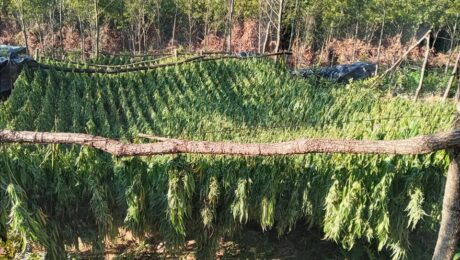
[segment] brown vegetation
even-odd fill
[[[293,55],[290,60],[290,64],[301,67],[311,66],[316,64],[331,65],[330,56],[332,55],[336,64],[345,64],[357,61],[364,61],[377,62],[377,45],[363,40],[350,38],[342,39],[332,38],[322,49],[316,50],[306,43],[295,38],[292,47]],[[250,51],[257,52],[259,48],[258,37],[258,25],[256,21],[246,21],[239,23],[235,23],[232,32],[232,48],[233,52]],[[393,64],[417,39],[403,43],[401,34],[384,39],[379,60],[383,64]],[[32,53],[37,49],[46,54],[61,49],[59,35],[46,34],[41,36],[29,29],[28,43]],[[109,53],[118,53],[124,50],[122,32],[105,25],[101,29],[101,46],[103,51]],[[207,51],[221,51],[225,49],[225,37],[211,32],[200,41],[194,43],[194,51],[202,50]],[[4,44],[23,44],[20,29],[13,23],[2,21],[0,25],[0,41]],[[63,34],[63,52],[80,51],[81,42],[79,30],[73,27],[64,26],[62,30]],[[449,58],[453,59],[448,53],[432,53],[429,62],[429,66],[444,66]],[[420,61],[424,54],[424,47],[419,47],[410,52],[408,56],[410,60]],[[91,36],[85,36],[84,42],[86,56],[93,52],[93,44]],[[274,50],[276,41],[270,41],[268,45],[267,51]],[[168,42],[167,49],[173,49],[179,47],[177,43]],[[39,37],[43,37],[42,42]]]

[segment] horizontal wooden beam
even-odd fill
[[[222,142],[196,141],[159,137],[147,135],[139,135],[139,137],[154,139],[156,143],[135,144],[98,136],[78,133],[61,133],[20,131],[0,130],[0,143],[52,144],[75,144],[95,148],[117,156],[149,156],[167,154],[178,154],[182,153],[195,154],[224,155],[251,156],[265,156],[288,155],[315,153],[338,153],[361,154],[399,154],[403,155],[418,154],[425,154],[441,150],[460,147],[460,131],[420,136],[402,140],[379,140],[375,141],[355,140],[311,139],[303,139],[274,143],[244,143]]]

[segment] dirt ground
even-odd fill
[[[320,231],[314,229],[310,230],[300,227],[285,236],[279,237],[275,231],[263,232],[259,229],[253,228],[246,229],[242,234],[232,239],[223,239],[220,241],[219,248],[215,256],[216,259],[329,259],[364,259],[369,257],[367,249],[359,246],[352,251],[345,250],[333,242],[324,240]],[[196,259],[196,243],[192,240],[186,241],[186,247],[180,253],[174,254],[166,253],[164,243],[152,237],[147,243],[140,243],[129,233],[124,233],[120,234],[115,243],[109,246],[104,253],[99,254],[95,254],[88,249],[84,249],[77,253],[75,251],[71,254],[71,258],[76,259],[184,259],[189,260]]]

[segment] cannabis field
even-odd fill
[[[435,241],[429,236],[438,232],[446,172],[450,160],[445,152],[413,156],[322,154],[265,157],[186,155],[168,155],[120,158],[91,148],[74,145],[44,145],[0,144],[0,234],[2,238],[20,237],[23,244],[32,244],[44,250],[50,258],[62,258],[70,246],[77,246],[80,239],[96,252],[103,250],[105,242],[115,237],[121,228],[128,230],[143,240],[150,234],[159,234],[170,252],[180,250],[187,239],[197,241],[197,257],[210,257],[214,255],[221,237],[231,237],[243,232],[248,224],[256,225],[262,230],[275,230],[281,236],[295,229],[321,229],[324,238],[347,250],[364,243],[368,249],[398,259],[432,255]],[[224,59],[194,62],[151,70],[117,74],[88,74],[66,73],[50,69],[25,70],[15,84],[15,88],[8,100],[0,105],[0,129],[86,133],[136,143],[153,142],[138,135],[145,134],[192,140],[251,142],[275,142],[307,137],[365,140],[394,140],[449,130],[453,124],[455,108],[453,104],[434,101],[414,102],[404,97],[391,97],[370,81],[358,82],[342,85],[322,80],[294,78],[281,66],[268,59]]]

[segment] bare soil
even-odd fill
[[[323,240],[321,233],[317,230],[308,230],[306,227],[297,229],[285,236],[278,237],[275,231],[263,232],[255,228],[250,228],[238,236],[231,239],[222,238],[219,244],[219,248],[215,256],[216,259],[227,259],[229,258],[248,259],[341,259],[351,253],[342,249],[336,244],[332,242]],[[71,255],[78,259],[177,259],[196,259],[196,252],[197,246],[195,240],[189,240],[183,248],[175,253],[171,253],[166,251],[164,243],[156,237],[150,237],[147,242],[141,243],[128,232],[122,232],[114,243],[107,246],[105,252],[98,253],[92,252],[89,247],[81,248],[80,252],[72,251]],[[364,254],[363,250],[360,254]]]

